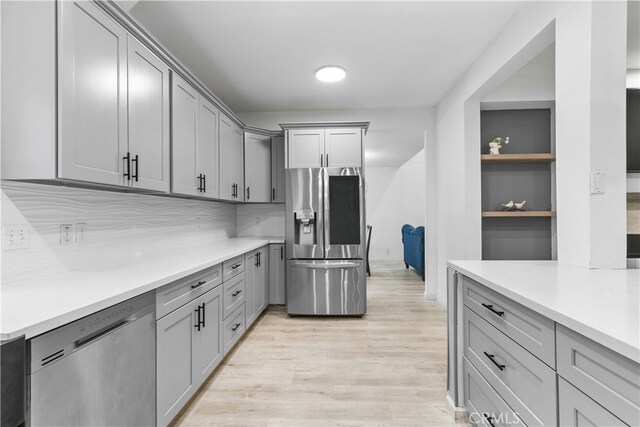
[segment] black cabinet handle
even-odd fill
[[[490,425],[491,427],[495,427],[493,420],[494,418],[485,413],[483,415],[486,420]]]
[[[276,192],[275,188],[272,188],[272,200],[275,200],[276,196]]]
[[[202,304],[202,327],[205,327],[205,317],[206,309],[204,301]]]
[[[241,323],[236,323],[234,327],[230,329],[233,331],[236,331],[241,325]]]
[[[131,161],[133,166],[134,162],[135,164],[135,175],[132,175],[131,178],[135,179],[136,182],[138,182],[139,170],[139,156],[136,154],[134,158]]]
[[[199,332],[201,329],[201,311],[200,313],[201,308],[199,305],[198,308],[195,310],[194,310],[197,314],[197,322],[195,326],[195,327]]]
[[[247,200],[251,199],[250,198],[250,187],[247,187],[246,192],[247,196]]]
[[[280,250],[280,259],[283,260],[284,258],[284,247],[281,247]]]
[[[195,289],[198,288],[206,283],[206,281],[200,281],[196,284],[192,284],[191,287],[191,289]]]
[[[326,154],[326,162],[325,160],[326,167],[330,167],[329,166],[328,154]]]
[[[482,303],[482,306],[486,308],[486,309],[499,316],[503,316],[504,315],[504,311],[498,311],[493,308],[493,305],[487,304]]]
[[[243,264],[239,263],[234,265],[230,268],[232,269],[236,269],[238,268]]]
[[[201,182],[202,178],[202,174],[199,174],[197,177],[198,182],[197,191],[201,192],[202,190],[202,186]]]
[[[486,352],[484,352],[484,355],[492,361],[495,366],[496,366],[502,371],[505,369],[506,365],[500,364],[495,360],[495,356]]]
[[[232,297],[236,297],[238,295],[243,291],[239,290],[235,292],[232,294]]]
[[[324,166],[323,161],[323,156],[324,155],[320,154],[321,163],[321,167],[322,167]]]
[[[202,176],[203,183],[202,188],[202,192],[206,193],[206,176],[204,173]]]
[[[131,157],[129,152],[127,152],[127,155],[123,157],[123,162],[124,160],[125,164],[126,173],[123,173],[123,176],[127,178],[128,181],[132,180],[131,179],[131,167],[130,163]]]

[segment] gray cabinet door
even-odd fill
[[[268,305],[268,300],[269,292],[268,287],[269,253],[267,246],[259,249],[259,263],[257,269],[256,298],[256,317],[260,315]]]
[[[287,152],[288,168],[317,168],[325,166],[324,159],[325,133],[323,129],[298,129],[287,131]]]
[[[340,128],[338,129],[325,129],[325,166],[330,167],[362,167],[362,132],[361,128]]]
[[[222,286],[218,286],[203,295],[194,301],[195,307],[195,311],[199,309],[200,321],[201,319],[200,328],[194,328],[193,351],[193,357],[194,381],[197,385],[201,384],[216,367],[219,363],[223,356],[223,339],[222,320],[223,309]]]
[[[611,427],[618,426],[628,426],[586,395],[559,376],[559,382],[558,386],[559,394],[559,425],[564,426],[580,427],[593,426]]]
[[[271,182],[272,188],[271,201],[277,203],[285,203],[285,158],[284,137],[271,137]]]
[[[258,278],[257,252],[253,252],[246,254],[245,286],[246,290],[245,301],[245,324],[247,329],[252,324],[255,319],[257,314],[256,309],[256,290]]]
[[[59,100],[59,166],[58,175],[62,178],[114,185],[127,185],[123,179],[124,162],[122,157],[127,153],[127,32],[103,12],[93,2],[79,1],[59,2],[61,24],[60,28],[58,88]]]
[[[196,143],[198,124],[199,95],[195,89],[185,81],[174,73],[172,77],[172,145],[171,155],[172,159],[172,177],[171,192],[180,194],[197,195],[196,160]]]
[[[268,286],[269,290],[269,304],[285,304],[285,261],[284,244],[270,244],[269,265],[269,282]]]
[[[196,387],[193,374],[192,357],[192,352],[195,324],[193,303],[189,303],[157,321],[157,353],[156,357],[157,363],[157,425],[166,426],[184,405],[195,391]]]
[[[220,139],[220,173],[219,177],[220,187],[220,198],[233,201],[244,201],[244,186],[243,143],[242,132],[238,126],[228,117],[224,113],[220,113],[219,131]]]
[[[219,198],[219,134],[218,130],[219,122],[219,111],[213,104],[200,96],[199,104],[198,119],[198,132],[196,140],[196,178],[198,181],[198,194],[208,198]]]
[[[270,202],[272,197],[271,184],[271,138],[266,136],[245,132],[244,137],[244,151],[245,189],[245,202]]]
[[[133,187],[168,192],[170,188],[169,147],[170,136],[169,131],[169,67],[133,37],[128,36],[128,124],[129,134],[128,145],[132,158],[136,162],[131,164],[135,177],[129,181]]]

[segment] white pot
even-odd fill
[[[494,155],[498,155],[500,154],[500,150],[501,146],[502,145],[492,142],[489,143],[490,150],[490,154]]]

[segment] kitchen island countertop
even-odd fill
[[[501,294],[547,317],[552,320],[585,336],[636,362],[640,361],[640,270],[599,270],[562,264],[555,261],[449,261],[449,267]]]
[[[271,243],[284,243],[284,237],[240,237],[228,239],[222,242],[200,242],[191,246],[184,246],[178,249],[172,248],[122,261],[109,263],[84,270],[70,271],[38,279],[31,278],[14,280],[3,280],[1,286],[1,308],[0,341],[9,340],[23,335],[28,339],[116,304],[168,284],[234,257]]]

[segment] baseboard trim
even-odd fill
[[[446,403],[447,411],[452,417],[456,423],[469,423],[469,415],[467,410],[463,407],[456,407],[451,397],[447,393],[446,398]]]

